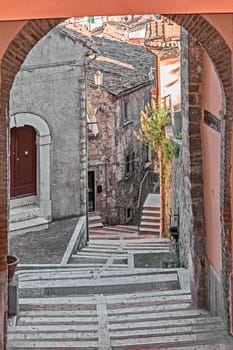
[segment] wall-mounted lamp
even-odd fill
[[[155,79],[155,68],[151,67],[150,66],[150,70],[148,74],[148,77],[151,82]]]
[[[102,86],[103,82],[103,74],[102,72],[98,70],[98,71],[95,72],[94,77],[94,81],[96,86],[98,87]]]

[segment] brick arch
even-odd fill
[[[225,275],[225,286],[228,296],[228,281],[232,268],[231,235],[232,221],[231,214],[231,199],[230,176],[231,143],[232,135],[231,129],[232,125],[232,70],[231,53],[229,48],[219,33],[200,15],[166,15],[178,24],[184,27],[206,50],[214,64],[221,81],[226,99],[225,104],[225,127],[222,133],[222,157],[223,161],[222,165],[221,184],[222,191],[221,196],[223,207],[222,211],[223,233],[223,264],[226,268]],[[1,86],[0,97],[0,113],[1,117],[0,124],[0,160],[1,164],[0,181],[0,192],[1,196],[0,211],[0,320],[3,320],[3,313],[5,313],[5,321],[7,312],[6,299],[6,261],[8,234],[8,193],[7,178],[8,174],[7,155],[7,124],[6,117],[8,106],[10,90],[15,76],[27,55],[34,45],[51,29],[64,20],[62,19],[44,19],[28,21],[9,46],[1,62],[0,75],[0,82]],[[1,329],[0,331],[0,348],[5,349],[5,343],[2,338]],[[5,336],[6,334],[6,321],[5,323]],[[3,327],[0,321],[0,329]]]
[[[0,195],[1,199],[0,204],[0,349],[6,349],[7,323],[7,265],[6,261],[8,250],[8,227],[9,209],[8,205],[9,201],[8,172],[8,160],[7,156],[8,152],[8,131],[9,123],[7,119],[10,91],[15,76],[27,55],[32,48],[47,32],[60,23],[64,19],[54,19],[48,20],[33,20],[27,22],[8,47],[0,65],[0,146],[0,162],[1,166],[0,177]]]
[[[221,162],[220,187],[222,235],[222,274],[226,316],[229,320],[231,304],[231,300],[230,279],[232,271],[232,239],[231,235],[232,227],[231,202],[231,157],[232,137],[233,103],[232,99],[233,93],[232,70],[232,54],[229,47],[216,29],[200,15],[166,15],[172,20],[187,30],[188,34],[192,36],[198,43],[196,45],[192,40],[193,49],[200,52],[198,48],[198,44],[206,51],[212,61],[219,79],[220,84],[222,88],[222,97],[223,101],[222,105],[221,138]],[[197,305],[201,306],[205,306],[203,302],[203,294],[207,295],[206,275],[204,259],[204,253],[198,255],[195,250],[194,256],[194,268],[199,269],[199,277],[195,275],[196,289],[194,298]],[[196,245],[201,244],[205,247],[205,229],[200,224],[199,216],[203,215],[202,223],[204,223],[204,211],[200,211],[200,203],[194,199],[192,204],[193,214],[193,231],[194,239],[198,240]],[[194,191],[198,191],[196,184],[199,180],[200,183],[198,196],[203,195],[202,161],[201,156],[197,165],[197,154],[192,154],[192,149],[190,149],[191,192],[194,185]],[[189,118],[193,119],[191,122],[201,113],[201,106],[192,106],[192,87],[189,87]],[[198,165],[200,171],[194,183],[192,183],[192,172],[195,174]],[[189,63],[195,67],[195,58],[189,55]],[[195,136],[197,142],[197,135],[193,135],[191,129],[189,137]],[[200,132],[199,131],[198,140],[201,144]],[[232,333],[233,326],[230,323],[230,329]],[[191,80],[188,84],[192,85]],[[192,167],[192,159],[193,161],[193,170]],[[195,241],[193,247],[195,248]]]

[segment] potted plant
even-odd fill
[[[16,256],[12,255],[8,255],[7,257],[8,271],[8,283],[11,282],[14,276],[14,274],[16,270],[16,268],[18,264],[19,260]]]

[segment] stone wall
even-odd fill
[[[115,135],[115,128],[116,118],[115,114],[116,104],[116,98],[107,92],[100,89],[93,89],[89,87],[87,89],[87,95],[88,101],[96,110],[96,117],[98,128],[98,135],[94,138],[89,138],[88,145],[88,171],[95,171],[95,182],[96,210],[102,217],[105,224],[116,224],[116,158]],[[97,191],[97,186],[101,186],[101,190]]]
[[[233,308],[232,289],[232,237],[232,192],[231,175],[232,133],[232,126],[233,104],[232,93],[233,89],[232,68],[232,54],[231,50],[223,38],[217,30],[201,16],[195,15],[168,15],[172,20],[181,25],[197,40],[201,43],[201,45],[206,51],[212,61],[218,75],[222,88],[222,94],[223,104],[221,126],[221,163],[220,184],[221,204],[220,202],[221,211],[222,233],[222,275],[225,317],[224,318],[230,330],[233,334],[233,321],[232,312]],[[193,275],[196,282],[196,292],[199,287],[201,293],[196,293],[196,297],[200,300],[200,304],[195,297],[195,302],[201,306],[203,298],[201,290],[203,284],[197,271]],[[196,246],[191,247],[193,250],[201,248],[201,241],[197,238]],[[205,269],[205,261],[199,259],[200,267],[202,271]],[[199,216],[199,208],[197,204],[195,210],[194,217]],[[194,60],[194,71],[198,67]],[[193,93],[197,86],[193,86]]]
[[[81,215],[85,213],[86,190],[86,131],[85,98],[84,56],[87,51],[78,41],[74,42],[67,36],[56,28],[41,40],[32,50],[26,59],[20,71],[16,77],[11,91],[10,106],[10,115],[21,113],[29,113],[34,114],[46,121],[51,133],[51,159],[50,186],[52,210],[52,219],[57,219]],[[37,162],[41,161],[37,158]]]
[[[145,173],[144,167],[146,158],[142,142],[137,140],[134,134],[134,131],[139,130],[140,122],[140,113],[144,108],[144,98],[150,90],[150,86],[140,89],[119,99],[117,108],[116,129],[116,151],[117,171],[116,179],[117,183],[116,194],[117,221],[122,224],[128,223],[137,224],[139,219],[137,216],[138,208],[137,209],[140,185]],[[134,152],[134,171],[130,174],[126,174],[126,155],[131,152]],[[128,103],[128,121],[124,121],[123,108],[123,104],[126,100]]]
[[[179,227],[180,235],[179,240],[180,250],[180,254],[182,262],[189,267],[191,280],[191,287],[193,299],[196,305],[206,308],[208,304],[207,295],[206,256],[205,247],[206,243],[205,230],[203,180],[201,133],[201,98],[202,66],[203,50],[195,39],[182,30],[182,75],[181,79],[182,101],[182,117],[183,121],[182,134],[182,149],[180,153],[179,159],[174,161],[174,189],[173,193],[174,203],[174,211],[179,212]]]
[[[181,31],[181,44],[182,48],[181,59],[182,63],[181,78],[182,113],[182,142],[179,148],[179,156],[173,159],[172,190],[172,208],[171,223],[172,225],[177,224],[175,215],[179,214],[178,224],[179,234],[180,259],[183,264],[190,267],[191,258],[190,245],[190,238],[193,230],[192,209],[191,205],[192,203],[190,189],[191,186],[190,181],[190,161],[189,138],[189,108],[187,92],[189,88],[188,77],[188,34],[183,28]]]
[[[102,217],[105,223],[110,224],[123,224],[137,222],[138,220],[136,216],[140,183],[145,173],[144,167],[145,161],[144,148],[142,143],[135,138],[134,131],[139,129],[140,112],[144,107],[144,97],[151,87],[143,87],[123,97],[114,96],[107,92],[100,89],[87,88],[88,101],[97,109],[96,116],[99,132],[95,138],[89,138],[88,147],[89,171],[95,171],[95,181],[96,187],[101,185],[101,193],[96,192],[96,209]],[[129,152],[134,152],[135,162],[134,173],[126,176],[125,170],[126,164],[126,154]],[[129,107],[128,114],[129,120],[124,122],[123,104],[127,100]]]

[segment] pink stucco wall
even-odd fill
[[[180,103],[181,104],[180,71],[180,56],[176,57],[172,57],[168,58],[160,59],[160,89],[161,97],[163,97],[167,95],[172,95],[172,103],[174,107],[177,111],[181,109]]]
[[[214,130],[203,122],[202,123],[202,136],[203,158],[204,186],[204,200],[206,227],[206,247],[208,260],[217,273],[220,274],[222,264],[221,261],[221,234],[220,211],[220,133]],[[219,111],[221,110],[221,92],[220,85],[212,64],[206,53],[204,56],[203,82],[202,91],[202,105],[204,109],[212,113],[216,117],[220,117]]]
[[[204,15],[204,16],[208,22],[214,26],[224,38],[227,44],[232,48],[233,46],[233,14],[231,13],[227,14],[212,14]]]

